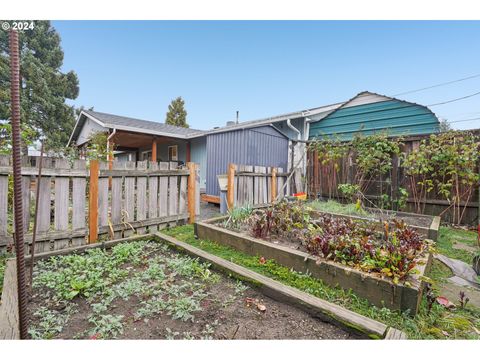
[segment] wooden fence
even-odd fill
[[[341,201],[346,200],[338,190],[338,185],[344,183],[352,183],[356,170],[353,151],[346,156],[340,159],[334,164],[330,163],[324,164],[319,160],[317,151],[308,151],[307,156],[307,190],[309,198],[333,199]],[[401,164],[399,157],[393,157],[392,162],[392,169],[388,174],[370,179],[365,195],[367,199],[379,205],[381,201],[381,194],[388,194],[390,201],[394,202],[400,198],[400,188],[404,188],[410,195],[412,187],[410,180]],[[447,208],[452,204],[433,191],[427,194],[425,201],[421,201],[424,206],[424,213],[430,215],[442,215],[442,220],[452,222],[452,210]],[[477,224],[479,213],[479,193],[477,188],[468,202],[462,201],[461,206],[467,205],[462,224]],[[426,136],[415,136],[403,140],[402,151],[407,154],[418,148],[421,140]],[[415,202],[413,198],[409,197],[404,211],[415,212]]]
[[[157,231],[160,228],[187,221],[193,222],[200,211],[199,177],[198,166],[188,162],[187,167],[179,168],[176,163],[160,162],[114,162],[110,170],[107,162],[76,160],[71,164],[65,159],[44,158],[42,176],[39,186],[37,232],[35,252],[39,253],[106,240]],[[13,243],[13,225],[12,186],[8,186],[13,174],[9,156],[0,156],[0,251]],[[22,179],[26,254],[30,253],[32,237],[35,197],[38,169],[25,162],[22,168]]]
[[[283,168],[245,165],[230,164],[228,169],[227,178],[227,204],[228,208],[244,206],[248,204],[254,206],[269,204],[277,199],[281,199],[288,194],[289,188],[284,185],[289,174],[283,172]]]

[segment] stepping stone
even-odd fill
[[[441,254],[435,254],[434,257],[443,263],[453,271],[454,275],[467,281],[478,285],[478,280],[476,272],[473,269],[471,265],[459,260],[449,258]]]

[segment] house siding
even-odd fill
[[[207,160],[206,141],[207,143],[206,137],[201,137],[199,138],[195,138],[190,141],[191,147],[190,146],[191,156],[191,161],[198,164],[200,169],[200,188],[205,190],[206,184],[206,176]]]
[[[357,101],[357,105],[352,106],[353,101],[345,106],[330,114],[320,121],[310,123],[309,139],[318,138],[325,136],[336,136],[342,140],[350,140],[357,133],[368,135],[384,131],[390,136],[411,135],[416,135],[434,133],[439,131],[439,123],[437,117],[427,107],[394,99],[386,100],[386,102],[384,97],[383,101],[376,101],[372,103],[365,103]]]
[[[227,169],[229,163],[241,164],[259,166],[269,166],[282,167],[286,172],[288,153],[288,138],[277,130],[270,126],[261,126],[261,127],[237,130],[208,135],[206,145],[207,164],[206,181],[206,192],[210,195],[219,196],[220,192],[217,179],[217,175],[226,173]]]

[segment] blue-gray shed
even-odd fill
[[[208,195],[219,196],[220,192],[217,179],[217,175],[226,173],[229,163],[258,166],[265,166],[280,167],[287,171],[289,138],[271,125],[266,125],[258,127],[228,130],[216,133],[211,133],[207,135],[207,141],[206,145],[207,157],[206,192]]]

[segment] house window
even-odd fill
[[[147,160],[151,161],[152,157],[152,152],[150,151],[145,151],[141,153],[141,159],[142,161]]]
[[[168,147],[168,153],[169,161],[178,161],[178,147],[177,145],[173,145]]]

